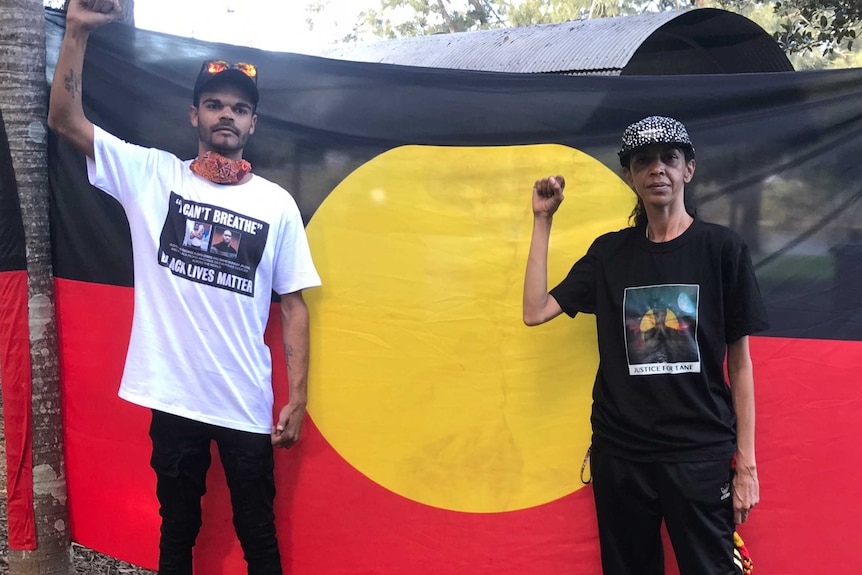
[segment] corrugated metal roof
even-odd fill
[[[338,59],[428,67],[526,73],[553,73],[614,75],[622,73],[638,51],[660,30],[665,29],[664,42],[672,37],[699,52],[701,57],[717,61],[704,45],[716,44],[716,37],[741,38],[733,45],[743,52],[731,54],[727,59],[730,64],[750,53],[759,58],[769,55],[770,65],[778,65],[780,69],[793,69],[777,45],[758,25],[739,15],[718,9],[695,9],[689,10],[587,20],[513,28],[404,38],[363,44],[345,44],[326,52],[324,56]]]

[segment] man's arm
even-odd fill
[[[733,482],[734,519],[736,524],[744,523],[747,519],[749,511],[759,502],[759,481],[757,475],[755,453],[755,403],[753,369],[749,346],[749,337],[745,336],[728,345],[728,371],[734,408],[737,419],[737,438],[736,471]]]
[[[66,30],[59,55],[51,89],[48,117],[48,124],[56,132],[71,143],[80,151],[90,157],[94,157],[94,127],[84,114],[82,103],[82,73],[84,56],[90,32],[97,27],[117,19],[121,13],[118,0],[72,0],[68,3],[66,22]]]
[[[532,194],[532,207],[534,215],[534,223],[525,276],[523,300],[523,322],[529,326],[540,325],[558,316],[563,312],[558,302],[548,293],[547,284],[548,267],[547,263],[549,242],[553,216],[563,200],[564,178],[560,176],[541,179],[535,183]]]
[[[290,447],[299,440],[307,403],[307,382],[309,359],[309,312],[300,291],[281,295],[282,340],[288,369],[289,389],[289,402],[280,411],[278,420],[272,431],[272,445],[279,447]]]

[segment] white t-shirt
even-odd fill
[[[130,341],[119,396],[139,405],[210,424],[248,432],[269,433],[273,422],[272,403],[271,356],[263,338],[270,312],[271,292],[285,294],[320,285],[320,279],[313,265],[301,216],[292,196],[281,187],[258,176],[241,185],[217,185],[198,176],[189,169],[190,161],[182,161],[168,152],[131,145],[95,127],[95,159],[87,159],[89,182],[118,200],[125,209],[131,232],[134,260],[134,314]],[[199,223],[204,233],[200,245],[191,245],[187,234]]]

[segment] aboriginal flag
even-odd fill
[[[2,391],[7,473],[7,484],[6,488],[9,544],[14,548],[27,550],[35,548],[36,540],[33,502],[31,365],[28,312],[28,286],[25,235],[16,181],[5,124],[0,113],[0,379]]]
[[[198,147],[187,117],[194,79],[204,58],[252,62],[260,69],[260,117],[246,154],[257,172],[289,189],[300,206],[323,286],[306,293],[312,318],[309,414],[301,444],[277,457],[277,523],[286,567],[298,575],[433,574],[551,575],[600,572],[592,495],[579,478],[589,439],[590,396],[597,363],[594,322],[587,316],[528,329],[521,322],[520,297],[532,221],[528,198],[535,178],[559,173],[567,176],[566,200],[556,218],[551,241],[550,282],[559,281],[596,235],[626,226],[635,197],[620,179],[616,151],[623,127],[647,115],[670,115],[686,123],[698,151],[698,166],[686,200],[706,220],[728,225],[743,236],[750,248],[773,328],[752,339],[758,404],[757,439],[762,502],[742,531],[759,570],[775,575],[810,571],[852,573],[861,562],[862,510],[862,374],[862,71],[650,77],[574,77],[483,73],[352,63],[206,43],[112,25],[91,37],[84,69],[84,103],[90,120],[125,140],[191,157]],[[87,184],[83,158],[56,139],[51,146],[52,222],[70,514],[74,540],[150,568],[156,564],[159,521],[147,437],[149,413],[116,397],[129,335],[134,287],[129,232],[121,206]],[[237,573],[244,569],[231,524],[228,494],[217,462],[210,475],[196,560],[200,573]],[[286,400],[286,378],[275,313],[268,332],[275,368],[276,405]],[[53,60],[63,32],[61,16],[48,14],[49,62]],[[1,231],[16,223],[15,213],[4,209]],[[0,259],[13,273],[21,259]]]

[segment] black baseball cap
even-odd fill
[[[195,84],[193,95],[193,102],[196,107],[199,103],[200,94],[207,89],[215,88],[219,85],[230,85],[238,87],[250,97],[254,107],[258,106],[259,98],[259,92],[257,86],[257,79],[258,71],[255,65],[243,62],[232,64],[224,60],[208,60],[203,63]]]
[[[691,156],[694,157],[694,148],[685,126],[679,121],[670,117],[656,116],[650,116],[628,126],[623,132],[621,146],[618,153],[622,167],[628,167],[631,153],[634,149],[653,144],[671,144],[686,148],[691,151]]]

